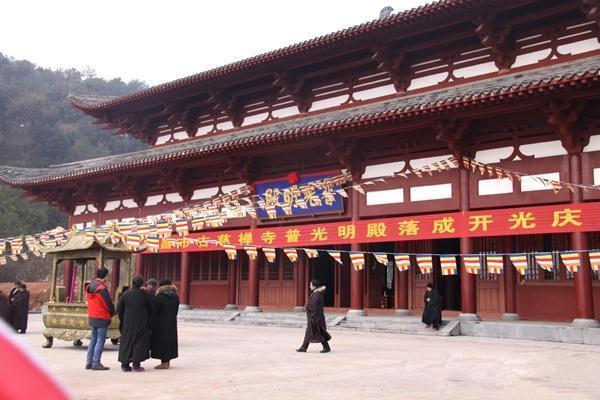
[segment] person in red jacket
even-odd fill
[[[101,358],[108,329],[110,325],[112,316],[115,314],[115,309],[104,281],[109,271],[104,267],[100,267],[96,273],[97,278],[91,281],[86,290],[86,298],[88,306],[88,313],[89,325],[91,329],[91,336],[87,353],[86,369],[97,370],[108,370],[109,368],[101,364]]]

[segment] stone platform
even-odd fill
[[[510,321],[496,320],[474,321],[459,321],[455,319],[445,320],[441,329],[437,331],[425,328],[421,322],[420,317],[412,316],[348,316],[343,313],[326,313],[327,329],[405,334],[431,336],[466,336],[556,342],[577,344],[600,345],[600,329],[596,328],[575,327],[567,323],[560,323],[525,321]],[[267,326],[302,328],[306,327],[306,318],[305,313],[272,311],[264,312],[247,312],[216,309],[180,310],[179,319],[183,321],[192,323],[238,325]]]

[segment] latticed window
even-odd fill
[[[248,280],[249,270],[249,260],[246,254],[240,256],[238,265],[240,269],[240,273],[241,279],[242,281],[246,281]]]
[[[281,257],[279,254],[278,256],[274,263],[269,263],[265,258],[265,265],[268,271],[268,279],[271,280],[279,280],[280,278],[281,262]]]
[[[201,263],[201,279],[204,280],[209,280],[209,259],[210,253],[206,252],[202,254]]]
[[[282,250],[280,257],[281,255],[283,266],[283,274],[282,279],[285,280],[292,280],[294,279],[293,264],[286,255],[285,255]]]
[[[210,280],[218,280],[219,274],[219,258],[217,255],[215,258],[215,254],[211,252],[210,263]]]
[[[197,281],[201,279],[201,254],[203,253],[196,252],[192,252],[194,253],[190,253],[190,263],[191,277],[192,281]]]
[[[415,254],[432,254],[432,241],[411,241],[407,243],[407,252]],[[415,272],[415,280],[424,281],[433,281],[433,273],[422,274],[420,269],[416,261],[416,256],[412,255],[411,254],[410,258],[412,266]]]
[[[219,279],[222,280],[226,280],[228,279],[229,269],[230,262],[225,252],[221,252],[220,263],[220,270]],[[234,262],[238,262],[236,261],[231,261]]]

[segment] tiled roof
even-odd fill
[[[302,116],[288,120],[203,138],[199,138],[179,143],[151,148],[137,152],[53,166],[46,168],[19,168],[0,166],[0,180],[14,186],[29,187],[53,182],[78,180],[84,177],[96,176],[154,165],[164,164],[206,156],[224,154],[271,144],[277,144],[322,135],[326,135],[355,126],[367,126],[427,115],[448,110],[458,110],[480,103],[493,104],[497,101],[519,100],[522,95],[541,96],[573,84],[587,83],[600,84],[600,55],[570,62],[523,72],[504,75],[484,80],[408,96],[396,97],[388,100],[359,105],[331,112]]]
[[[501,4],[503,0],[442,0],[397,13],[385,18],[381,18],[279,49],[242,60],[206,71],[152,87],[127,95],[108,100],[97,99],[91,102],[89,98],[70,97],[74,106],[86,112],[103,111],[115,106],[136,101],[153,96],[162,94],[191,85],[209,82],[237,73],[249,71],[273,63],[287,61],[319,51],[368,37],[373,37],[387,32],[392,29],[401,29],[410,30],[415,24],[429,22],[439,18],[451,18],[474,8],[486,9],[495,4]]]

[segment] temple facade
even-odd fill
[[[68,213],[70,225],[82,226],[156,214],[207,200],[247,185],[257,194],[345,171],[356,182],[375,182],[336,200],[333,206],[310,207],[289,215],[230,218],[223,227],[190,232],[193,239],[226,237],[234,244],[278,247],[276,261],[269,263],[261,252],[253,261],[240,249],[236,260],[229,260],[224,250],[198,244],[179,249],[162,246],[160,252],[136,255],[136,271],[147,277],[170,277],[181,289],[181,303],[195,307],[262,308],[292,309],[305,305],[308,279],[319,278],[328,288],[325,306],[360,314],[383,309],[403,314],[421,311],[425,284],[434,281],[442,296],[445,313],[467,319],[494,318],[566,321],[594,327],[600,317],[600,275],[590,267],[587,250],[600,248],[600,237],[590,216],[600,216],[600,191],[581,187],[600,185],[600,19],[598,2],[575,0],[446,0],[403,12],[118,98],[71,97],[72,105],[117,134],[129,134],[150,146],[142,151],[38,169],[0,167],[0,180]],[[529,258],[532,252],[551,252],[553,268],[544,271],[531,259],[526,273],[520,274],[505,255],[503,273],[491,273],[484,261],[478,274],[467,273],[461,256],[457,275],[443,275],[436,256],[430,274],[415,268],[415,254],[453,254],[526,253]],[[365,269],[353,269],[346,252],[340,264],[325,253],[311,259],[301,252],[296,263],[284,256],[282,248],[298,245],[317,249],[411,254],[411,269],[404,271],[382,264],[367,255]],[[492,168],[481,173],[465,168],[444,168],[423,174],[408,173],[453,157],[457,160],[470,159]],[[565,268],[558,251],[581,251],[581,265],[576,273]],[[520,172],[519,178],[495,173],[493,167]],[[557,189],[536,177],[568,184]],[[64,263],[66,281],[74,265]]]

